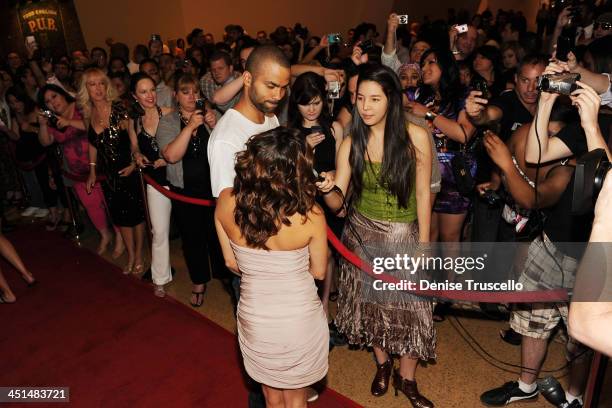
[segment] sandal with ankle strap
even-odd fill
[[[192,295],[196,295],[196,301],[195,303],[190,301],[191,306],[195,308],[198,308],[202,306],[204,298],[205,289],[203,290],[198,292],[192,291]]]

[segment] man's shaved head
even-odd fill
[[[257,74],[266,63],[274,63],[279,65],[284,68],[290,69],[290,63],[282,51],[278,47],[270,45],[263,46],[257,46],[251,53],[247,59],[245,69],[255,77]]]

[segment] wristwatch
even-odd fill
[[[425,119],[431,122],[433,122],[438,115],[434,113],[431,111],[427,111],[425,115]]]

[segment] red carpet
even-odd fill
[[[24,261],[40,282],[30,289],[3,260],[2,269],[18,299],[16,304],[0,305],[0,386],[70,386],[70,406],[92,407],[246,407],[248,394],[241,371],[240,355],[234,335],[189,308],[170,299],[158,299],[153,296],[150,287],[141,282],[123,276],[118,268],[87,251],[77,248],[54,233],[49,233],[36,228],[25,228],[6,236],[13,242]],[[327,388],[312,407],[356,407],[360,405]],[[45,404],[54,407],[62,406],[57,404]]]

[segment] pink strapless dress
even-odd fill
[[[232,247],[242,275],[237,316],[237,323],[239,343],[247,373],[256,381],[275,388],[288,389],[302,388],[317,382],[325,376],[328,370],[328,358],[329,334],[326,317],[312,276],[309,272],[309,247],[288,251],[271,251],[243,247],[231,242]]]

